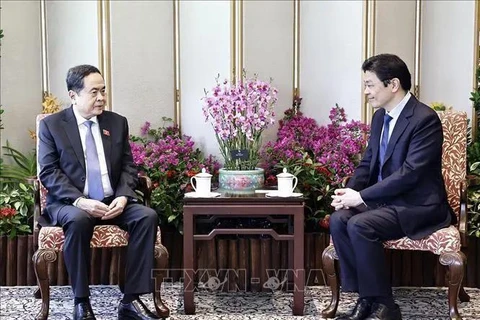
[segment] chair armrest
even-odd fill
[[[34,222],[33,229],[34,231],[38,231],[38,227],[37,222],[41,214],[41,210],[40,191],[40,182],[37,177],[30,177],[32,178],[27,178],[27,183],[33,186],[34,194],[34,209],[33,214]]]
[[[30,177],[32,178],[27,178],[27,183],[33,186],[34,197],[33,220],[33,242],[35,250],[38,248],[38,235],[39,229],[38,224],[38,220],[41,214],[40,186],[40,182],[38,178],[36,177]]]
[[[468,231],[468,202],[467,189],[469,184],[469,180],[463,180],[460,184],[460,208],[458,225],[458,229],[460,233],[462,247],[467,247]]]
[[[138,189],[141,193],[142,191],[143,197],[144,205],[148,207],[151,207],[151,195],[153,187],[152,184],[151,180],[148,176],[142,175],[139,174],[138,179],[139,177]]]

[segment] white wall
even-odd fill
[[[208,92],[215,84],[215,78],[220,74],[221,79],[230,79],[230,0],[222,1],[181,1],[180,6],[180,61],[181,99],[182,103],[181,114],[181,125],[183,133],[192,136],[198,147],[208,154],[214,154],[219,155],[218,145],[211,125],[205,122],[202,110],[202,100],[205,88]]]
[[[474,67],[473,54],[475,1],[423,1],[423,29],[420,71],[420,99],[428,104],[434,101],[441,101],[457,110],[464,110],[471,117],[472,109],[469,97],[473,87],[473,77]]]
[[[361,106],[362,92],[361,82],[362,76],[361,70],[362,56],[362,23],[363,5],[362,1],[302,1],[300,10],[301,22],[300,30],[301,34],[300,47],[300,94],[303,98],[301,109],[306,115],[314,118],[321,124],[329,123],[329,111],[337,103],[344,108],[349,119],[361,119],[362,104]]]
[[[1,7],[0,28],[4,30],[1,49],[0,91],[0,103],[5,110],[2,119],[5,129],[0,131],[1,137],[1,146],[5,145],[8,139],[10,145],[24,153],[34,150],[34,143],[29,134],[29,129],[35,131],[35,116],[42,111],[41,61],[40,34],[39,28],[40,22],[39,1],[1,1]]]
[[[128,117],[134,134],[146,120],[158,126],[163,115],[173,117],[173,10],[171,1],[138,1],[110,1],[112,73],[112,109]],[[363,28],[363,1],[300,1],[300,93],[303,98],[302,111],[322,123],[329,123],[328,112],[336,103],[345,108],[350,119],[361,119]],[[181,125],[184,132],[193,136],[199,147],[208,153],[218,154],[218,147],[210,123],[205,123],[201,109],[204,90],[212,87],[218,74],[223,78],[230,78],[231,0],[202,1],[180,1],[180,41]],[[470,93],[473,79],[474,1],[423,1],[420,99],[425,102],[442,101],[458,110],[465,110],[471,115]],[[34,128],[34,116],[41,111],[42,91],[41,79],[40,0],[12,1],[1,1],[2,6],[0,23],[6,34],[2,44],[1,75],[1,102],[7,111],[4,117],[6,128],[2,133],[2,141],[9,139],[18,149],[27,150],[33,145],[26,131]],[[278,119],[291,104],[293,81],[293,1],[245,0],[244,4],[244,65],[248,71],[259,73],[262,78],[274,77],[274,84],[279,88]],[[64,80],[69,67],[82,63],[99,64],[97,1],[70,1],[50,0],[46,2],[50,83],[51,91],[63,101],[68,101]],[[387,51],[399,54],[407,62],[413,74],[414,24],[414,2],[377,0],[377,17],[376,53]],[[276,130],[270,130],[265,138],[274,138]]]
[[[262,80],[267,81],[273,77],[273,85],[279,90],[278,95],[278,102],[275,109],[276,115],[276,119],[282,119],[285,110],[290,108],[292,103],[293,81],[293,27],[294,17],[292,0],[276,1],[265,1],[244,1],[244,67],[251,76],[255,72]],[[274,140],[278,129],[278,121],[275,125],[267,129],[263,135],[263,141]]]
[[[89,64],[99,67],[98,40],[98,25],[97,2],[93,0],[75,1],[52,1],[50,0],[46,2],[47,28],[48,39],[47,44],[49,67],[49,73],[50,91],[62,102],[70,105],[70,101],[66,87],[65,80],[68,69],[76,65],[83,64]]]
[[[111,109],[129,118],[130,132],[136,135],[140,133],[139,128],[148,120],[154,129],[163,124],[161,117],[174,118],[174,80],[173,57],[173,1],[111,1],[111,81],[112,87],[107,89],[112,93]]]
[[[412,76],[412,85],[415,78],[414,68],[415,54],[415,26],[416,14],[415,10],[416,6],[416,1],[402,1],[404,0],[388,1],[382,0],[376,2],[375,37],[375,54],[386,53],[390,53],[398,55],[407,65]],[[401,18],[401,24],[399,20]]]

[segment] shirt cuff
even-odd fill
[[[78,203],[80,199],[84,199],[86,197],[83,196],[78,198],[73,202],[73,206],[78,207]]]

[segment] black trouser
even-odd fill
[[[137,204],[128,204],[124,209],[123,213],[111,220],[102,220],[91,216],[86,212],[74,206],[66,206],[58,212],[58,223],[63,229],[65,236],[63,251],[66,266],[72,285],[75,297],[86,297],[90,295],[89,288],[89,277],[91,254],[90,242],[95,225],[104,224],[117,225],[129,233],[127,253],[124,294],[141,294],[153,292],[154,284],[151,273],[154,266],[154,250],[158,221],[157,214],[153,209]]]
[[[386,266],[384,249],[382,242],[388,240],[398,239],[406,236],[402,230],[395,210],[387,206],[373,210],[361,211],[357,209],[344,209],[334,212],[330,219],[330,231],[333,239],[333,243],[340,262],[341,290],[358,292],[361,297],[392,297],[391,284]]]

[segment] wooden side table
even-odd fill
[[[303,315],[304,309],[304,293],[305,281],[304,258],[304,198],[269,198],[262,194],[256,194],[247,196],[231,196],[225,195],[215,198],[184,198],[184,255],[183,259],[184,269],[184,308],[186,314],[195,314],[194,296],[195,254],[195,240],[209,240],[220,234],[243,235],[267,234],[278,240],[292,241],[293,245],[293,258],[293,268],[291,272],[293,276],[293,315]],[[254,218],[271,217],[272,215],[290,217],[293,224],[293,233],[279,234],[274,229],[230,228],[215,228],[208,234],[196,234],[195,225],[195,217],[200,216],[209,216],[215,218],[219,217],[232,219],[237,218]]]

